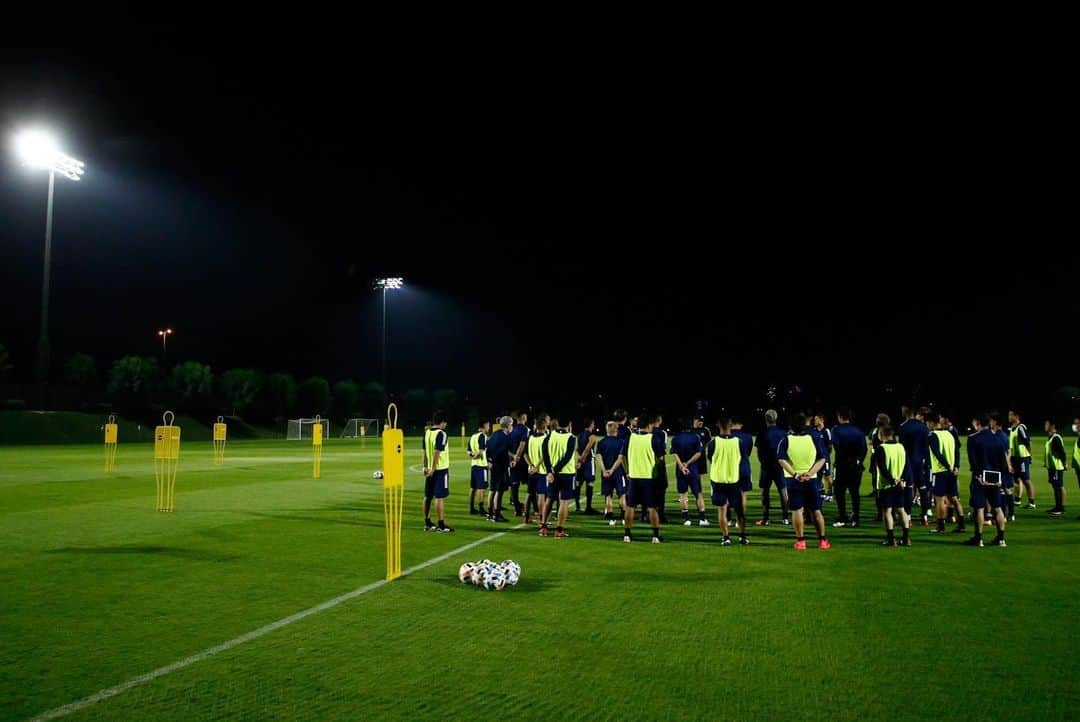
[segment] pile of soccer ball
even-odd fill
[[[464,584],[470,584],[487,590],[500,591],[509,586],[514,586],[518,583],[521,573],[520,565],[512,560],[505,560],[499,563],[486,559],[476,562],[465,562],[459,569],[459,580]]]

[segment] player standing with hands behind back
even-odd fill
[[[804,508],[812,513],[815,527],[819,537],[819,549],[826,550],[832,547],[826,535],[824,518],[820,510],[821,498],[818,473],[825,465],[825,452],[820,443],[808,432],[806,415],[797,413],[791,417],[788,435],[779,443],[777,459],[785,475],[785,483],[796,539],[794,546],[796,550],[807,550],[804,532]]]
[[[425,492],[423,504],[423,511],[425,518],[425,531],[435,531],[445,533],[453,532],[455,530],[445,524],[445,500],[449,495],[449,470],[450,466],[446,430],[447,422],[443,412],[436,412],[432,418],[432,426],[425,431],[423,466],[425,478]],[[433,500],[437,511],[438,525],[433,524],[430,518],[430,510]]]

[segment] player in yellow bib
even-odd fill
[[[895,440],[892,425],[887,425],[878,429],[881,442],[873,452],[876,458],[879,477],[879,492],[882,496],[883,516],[886,532],[886,538],[882,545],[893,547],[897,546],[894,531],[894,511],[898,511],[901,518],[902,532],[901,546],[911,546],[910,534],[913,493],[912,483],[905,474],[909,462],[905,446]]]
[[[1053,420],[1046,420],[1043,425],[1047,436],[1044,452],[1044,463],[1047,469],[1049,482],[1053,490],[1055,501],[1054,507],[1047,512],[1052,516],[1063,516],[1065,508],[1064,472],[1068,465],[1069,461],[1065,446]]]
[[[431,427],[425,430],[424,443],[423,467],[425,479],[425,491],[423,505],[425,520],[425,530],[446,533],[454,532],[453,528],[445,525],[445,500],[449,495],[449,472],[450,468],[448,439],[445,429],[448,421],[441,412],[436,412],[433,416]],[[432,523],[429,515],[433,500],[437,513],[438,525]]]
[[[819,537],[819,549],[826,550],[832,547],[826,535],[824,518],[821,511],[821,490],[818,474],[826,463],[825,453],[819,440],[809,433],[806,415],[797,412],[790,420],[789,433],[778,445],[777,459],[785,476],[785,481],[796,539],[794,546],[796,550],[807,550],[804,527],[804,508],[810,511]]]
[[[936,525],[931,533],[945,533],[947,511],[950,507],[956,510],[958,525],[953,533],[962,533],[966,531],[963,508],[959,497],[958,482],[960,451],[960,442],[955,432],[943,427],[942,418],[937,412],[931,412],[925,417],[930,433],[929,442],[931,483],[935,500]]]

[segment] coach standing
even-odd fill
[[[500,428],[493,433],[487,442],[487,453],[491,469],[489,500],[488,520],[494,522],[505,522],[509,521],[501,514],[501,505],[503,493],[509,487],[509,477],[511,435],[514,424],[512,417],[504,416],[499,419]]]
[[[833,526],[838,527],[850,526],[856,529],[859,525],[860,507],[860,489],[867,449],[866,436],[862,430],[850,422],[851,412],[844,407],[836,411],[838,424],[832,431],[832,441],[835,452],[834,486],[836,503],[838,508],[838,517]],[[846,514],[846,497],[850,493],[852,509],[850,517]]]
[[[522,516],[523,508],[520,498],[520,484],[528,484],[529,476],[528,465],[525,461],[524,457],[529,437],[528,415],[520,411],[514,414],[512,428],[508,430],[509,434],[509,469],[511,496],[511,501],[515,510],[515,516]]]

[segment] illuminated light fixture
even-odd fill
[[[374,286],[376,289],[387,290],[401,289],[403,286],[403,278],[399,277],[395,277],[391,278],[381,278],[376,280]]]
[[[60,151],[56,139],[48,133],[38,130],[28,130],[22,132],[15,137],[15,150],[21,162],[27,166],[45,169],[63,176],[74,181],[80,180],[85,171],[84,163]]]

